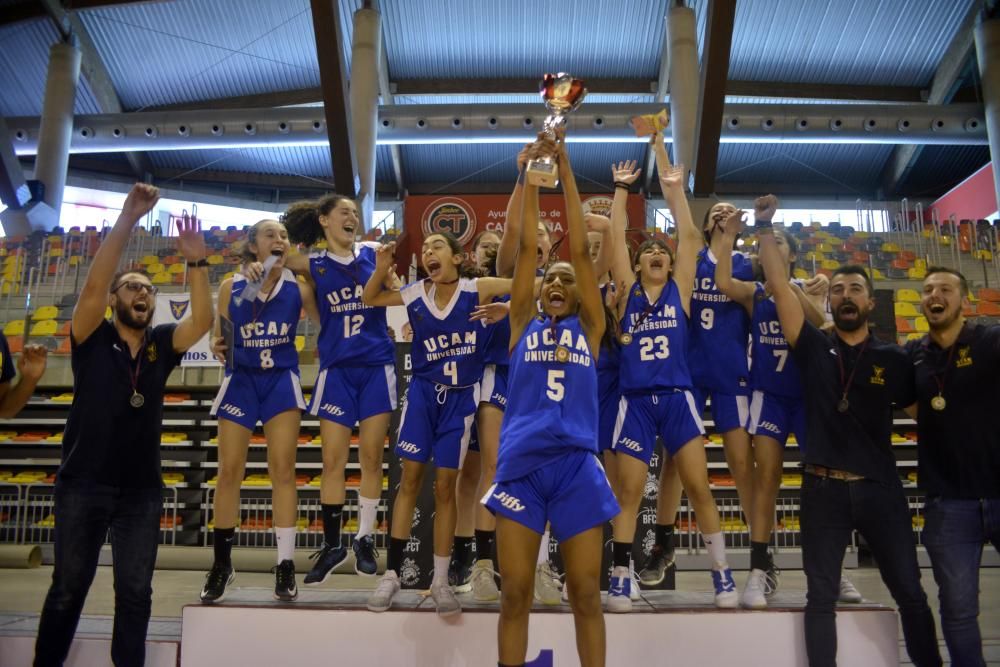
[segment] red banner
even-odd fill
[[[495,232],[499,237],[503,232],[509,195],[484,195],[436,196],[414,195],[406,199],[404,222],[404,233],[396,252],[397,270],[401,276],[407,276],[412,258],[418,260],[424,237],[437,231],[448,231],[455,235],[467,251],[478,234],[485,231]],[[554,243],[566,235],[565,202],[562,194],[541,194],[539,204],[539,219],[547,224]],[[646,215],[644,199],[640,194],[629,195],[627,206],[628,229],[640,231],[645,228]],[[613,195],[588,194],[582,196],[584,211],[609,216]],[[563,243],[558,251],[561,257],[568,258],[568,247]]]

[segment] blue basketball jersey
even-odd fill
[[[691,299],[691,340],[689,352],[692,379],[696,388],[728,394],[745,394],[748,390],[748,373],[747,350],[749,331],[749,317],[745,309],[722,293],[715,284],[716,259],[707,247],[698,256],[695,287]],[[732,252],[733,277],[745,281],[753,281],[753,271],[751,261],[742,253]]]
[[[487,326],[485,332],[487,339],[485,344],[484,363],[505,366],[509,364],[509,346],[511,333],[509,316],[493,324]],[[510,295],[495,298],[493,302],[510,302]]]
[[[388,334],[385,308],[364,305],[361,299],[364,286],[374,271],[376,250],[379,244],[366,242],[354,244],[354,257],[341,257],[325,251],[311,253],[309,257],[310,274],[316,286],[317,300],[321,318],[321,327],[318,339],[318,351],[321,371],[334,365],[375,366],[394,363],[395,357],[394,345]]]
[[[281,276],[267,297],[261,292],[252,300],[244,300],[237,306],[237,299],[247,284],[243,275],[234,276],[231,287],[231,296],[229,306],[229,316],[234,326],[234,358],[236,367],[243,369],[298,369],[298,356],[294,342],[302,305],[301,293],[294,275],[287,269],[283,269]]]
[[[451,300],[444,309],[439,309],[433,300],[437,289],[431,282],[429,294],[425,289],[424,280],[406,285],[401,291],[413,333],[411,352],[414,375],[447,386],[471,386],[481,379],[483,370],[483,355],[486,330],[480,322],[468,320],[471,314],[478,304],[477,280],[464,278],[459,280]]]
[[[516,479],[550,463],[568,451],[581,449],[596,453],[598,417],[596,365],[578,316],[574,315],[552,324],[551,318],[539,315],[531,320],[510,356],[509,397],[502,425],[498,452],[496,482]],[[563,362],[556,358],[558,348],[566,357]]]
[[[762,284],[758,283],[755,290],[751,330],[752,334],[750,375],[752,388],[772,395],[795,398],[800,398],[802,394],[801,378],[782,330],[773,297],[768,297]]]
[[[619,368],[620,360],[620,350],[617,339],[609,331],[605,338],[609,342],[602,345],[597,365],[598,391],[599,402],[603,405],[605,399],[613,398],[617,402]],[[606,297],[610,282],[600,286],[602,303]]]
[[[673,389],[691,389],[691,378],[687,362],[688,342],[688,323],[676,282],[671,278],[664,287],[657,301],[651,305],[644,290],[637,280],[630,289],[625,313],[621,323],[622,333],[631,335],[632,341],[621,346],[620,359],[619,388],[623,394],[633,392],[649,392]]]

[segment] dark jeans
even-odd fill
[[[162,506],[160,489],[135,490],[101,486],[81,488],[57,485],[55,492],[55,561],[52,582],[44,603],[35,650],[35,667],[60,666],[67,657],[88,591],[95,575],[101,549],[110,528],[112,549],[115,598],[115,609],[111,657],[117,667],[140,667],[144,664],[146,632],[151,611],[152,579],[159,538],[159,522]]]
[[[935,498],[927,498],[925,506],[925,526],[923,532],[923,542],[931,558],[935,580],[938,584],[942,630],[954,667],[979,667],[985,665],[978,619],[979,609],[979,572],[984,542],[989,541],[1000,552],[1000,499],[968,500]]]
[[[941,665],[933,617],[921,585],[909,510],[901,488],[893,488],[868,480],[847,482],[804,473],[801,494],[801,529],[803,565],[807,579],[807,602],[805,612],[805,633],[807,654],[811,667],[836,665],[837,641],[835,619],[835,606],[838,599],[842,560],[853,530],[858,530],[870,547],[878,564],[881,577],[899,608],[907,651],[913,663],[918,667]]]

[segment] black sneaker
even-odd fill
[[[771,596],[778,591],[780,570],[775,566],[772,554],[768,553],[768,566],[765,571],[765,594],[768,598]]]
[[[298,597],[298,592],[295,579],[295,570],[293,561],[287,559],[282,561],[272,569],[276,576],[276,580],[274,594],[274,599],[287,602],[293,601]]]
[[[364,576],[375,576],[378,568],[378,552],[374,545],[374,540],[371,535],[367,535],[354,540],[352,547],[355,557],[355,569],[357,574]]]
[[[454,558],[449,562],[448,579],[448,583],[453,589],[455,593],[465,593],[472,591],[472,568],[471,564],[466,564]]]
[[[223,566],[214,564],[206,576],[206,582],[200,594],[200,601],[207,604],[222,602],[224,598],[227,586],[233,582],[235,578],[235,569],[231,566]]]
[[[664,581],[667,571],[671,568],[675,566],[674,553],[674,548],[664,549],[660,544],[654,544],[651,551],[649,558],[645,566],[639,574],[639,581],[644,586],[656,586],[660,584]]]
[[[332,547],[325,542],[320,549],[308,556],[316,562],[304,578],[304,584],[309,586],[323,584],[336,567],[347,558],[347,549],[342,546]]]

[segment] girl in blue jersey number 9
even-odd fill
[[[597,389],[596,364],[605,327],[603,303],[588,250],[582,208],[564,144],[547,144],[549,152],[555,149],[566,202],[571,263],[557,262],[545,269],[540,290],[541,314],[537,312],[535,292],[536,242],[533,226],[522,226],[511,297],[510,320],[511,331],[510,394],[502,426],[495,483],[483,498],[484,505],[496,514],[498,559],[503,583],[499,627],[499,662],[507,666],[525,663],[529,612],[532,603],[536,558],[546,521],[550,522],[563,553],[581,664],[588,667],[605,664],[605,631],[600,600],[600,575],[603,525],[620,511],[597,456]],[[529,183],[524,185],[524,221],[537,218],[538,188]]]
[[[413,513],[427,464],[433,458],[435,466],[434,575],[431,590],[439,615],[459,613],[462,609],[447,579],[456,518],[456,480],[469,444],[470,431],[480,399],[479,384],[483,371],[483,342],[479,340],[486,331],[480,322],[469,319],[478,306],[510,291],[511,280],[495,278],[465,279],[458,272],[464,256],[457,240],[448,233],[433,233],[425,238],[420,259],[429,278],[398,289],[385,287],[386,278],[392,273],[394,242],[381,247],[377,253],[376,266],[363,291],[364,304],[381,307],[405,305],[413,333],[411,352],[413,372],[400,420],[396,452],[404,461],[400,488],[394,501],[386,572],[367,604],[371,611],[386,611],[400,586],[398,572],[411,529]]]
[[[684,168],[670,166],[661,134],[654,143],[662,189],[677,223],[678,239],[676,262],[663,240],[645,241],[637,251],[634,266],[628,261],[627,248],[619,248],[613,274],[630,286],[619,302],[622,335],[619,387],[622,394],[614,437],[618,470],[617,491],[623,510],[614,523],[613,568],[608,597],[608,612],[629,612],[632,608],[629,564],[636,525],[636,517],[657,435],[663,439],[665,453],[672,458],[697,519],[711,559],[716,606],[734,607],[739,601],[726,558],[718,511],[707,480],[707,464],[703,440],[704,429],[691,392],[692,383],[687,361],[688,324],[700,236],[693,223],[683,187]]]
[[[229,557],[239,516],[239,491],[243,478],[250,438],[258,421],[262,422],[267,442],[267,459],[272,488],[273,521],[278,550],[275,597],[288,602],[297,598],[293,561],[296,535],[297,503],[295,460],[301,413],[306,408],[299,382],[298,354],[294,342],[302,308],[316,322],[319,318],[312,288],[296,279],[284,264],[289,245],[286,227],[276,220],[263,220],[248,228],[244,260],[261,262],[275,255],[277,259],[254,299],[240,298],[247,283],[243,274],[224,280],[219,287],[216,336],[220,335],[221,317],[232,322],[234,333],[233,368],[228,371],[210,412],[218,418],[219,471],[214,502],[214,561],[201,594],[203,603],[220,602],[235,574]]]

